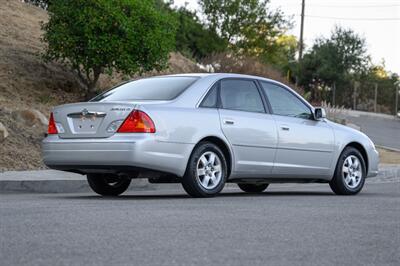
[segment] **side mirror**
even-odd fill
[[[314,119],[317,120],[321,120],[325,118],[326,118],[326,114],[325,109],[320,107],[316,107],[314,110]]]

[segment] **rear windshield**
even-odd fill
[[[90,100],[95,102],[100,101],[119,101],[142,100],[171,100],[175,98],[198,79],[198,77],[157,77],[155,78],[149,78],[128,82],[103,93]]]

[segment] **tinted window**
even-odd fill
[[[230,109],[237,110],[255,112],[264,112],[264,108],[262,100],[258,90],[254,82],[249,80],[230,79],[226,80],[221,80],[221,97],[222,107],[226,109]]]
[[[311,118],[311,112],[309,108],[297,97],[286,89],[276,85],[269,83],[261,82],[263,88],[267,96],[271,106],[273,113],[279,115],[290,116],[304,118]]]
[[[95,97],[90,101],[118,101],[141,100],[171,100],[175,98],[193,83],[197,80],[197,77],[159,77],[155,78],[149,78],[128,82]]]
[[[210,90],[204,99],[200,106],[203,107],[216,107],[217,103],[217,97],[218,89],[217,91],[218,86],[216,83]]]

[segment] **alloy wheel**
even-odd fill
[[[197,180],[202,187],[208,190],[215,189],[221,181],[223,175],[222,170],[221,161],[217,154],[211,151],[207,151],[201,155],[197,163],[197,167],[196,176]]]
[[[362,172],[362,168],[360,160],[354,155],[349,155],[344,161],[342,168],[342,175],[344,179],[346,186],[352,189],[356,188],[360,183],[361,182],[363,173]]]

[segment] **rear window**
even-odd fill
[[[198,79],[198,77],[157,77],[155,78],[147,78],[129,82],[121,85],[103,93],[95,97],[90,101],[119,101],[142,100],[171,100],[175,98]]]

